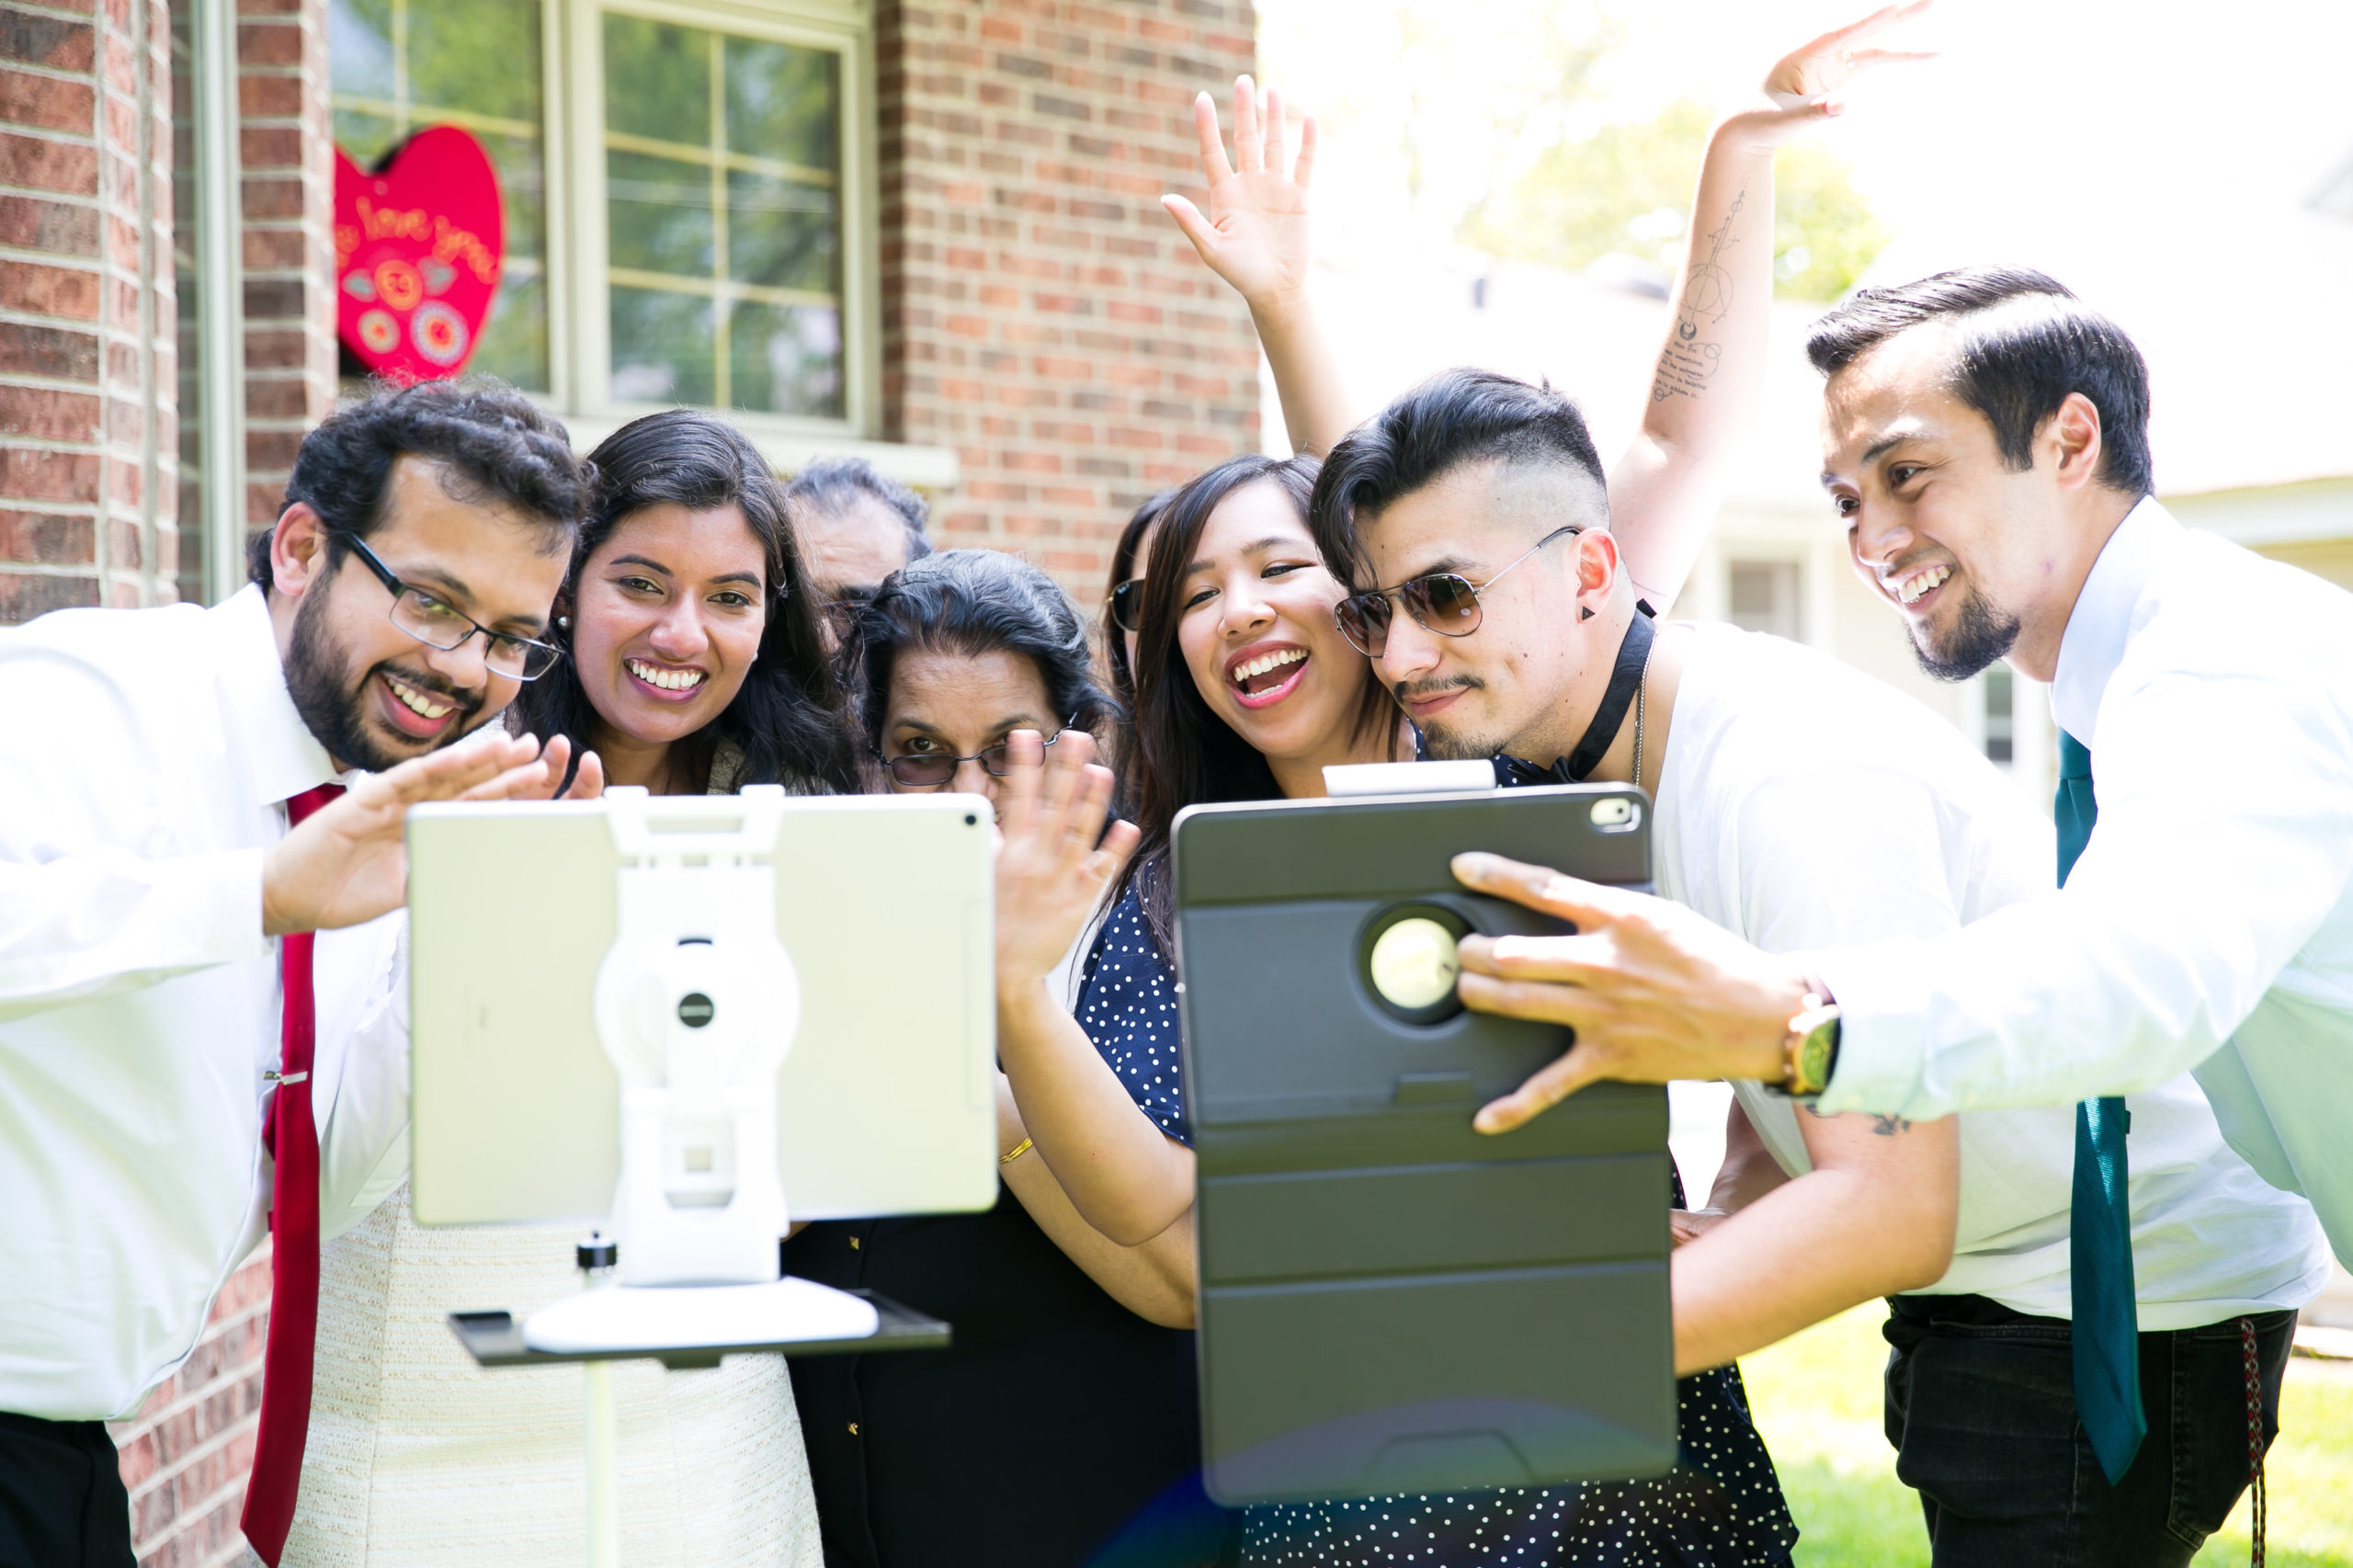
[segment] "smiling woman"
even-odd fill
[[[610,782],[647,786],[657,793],[729,792],[747,783],[781,783],[792,793],[853,792],[858,786],[849,715],[824,645],[779,484],[747,440],[716,416],[676,409],[633,421],[605,440],[590,457],[598,476],[594,501],[560,599],[555,634],[572,658],[517,702],[511,722],[539,735],[563,734],[600,756]]]

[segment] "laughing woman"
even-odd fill
[[[322,1152],[324,1247],[313,1403],[298,1510],[285,1564],[493,1564],[579,1560],[586,1549],[579,1373],[570,1369],[479,1372],[449,1336],[442,1316],[454,1304],[495,1301],[529,1311],[578,1290],[569,1227],[420,1229],[408,1206],[404,1051],[355,1050],[351,1061],[399,1063],[397,1082],[342,1081],[336,1136]],[[720,792],[762,781],[810,795],[856,789],[851,729],[825,659],[777,483],[750,444],[717,418],[683,410],[647,416],[620,430],[593,453],[598,488],[557,608],[568,658],[524,692],[509,720],[594,750],[612,781],[670,794]],[[779,1358],[746,1356],[708,1371],[671,1372],[641,1361],[616,1369],[624,1559],[634,1563],[817,1568],[823,1554],[790,1378]],[[405,1036],[405,985],[395,979],[361,1030]],[[583,793],[597,782],[593,755],[582,760]]]

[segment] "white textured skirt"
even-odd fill
[[[446,1323],[450,1311],[507,1308],[522,1314],[580,1290],[571,1256],[576,1227],[421,1228],[413,1221],[405,1184],[367,1220],[324,1247],[313,1398],[298,1509],[280,1568],[452,1568],[586,1562],[584,1376],[579,1366],[483,1370],[464,1352]],[[715,1369],[671,1372],[648,1360],[615,1364],[621,1554],[630,1568],[821,1568],[819,1529],[789,1375],[780,1357],[733,1357]]]

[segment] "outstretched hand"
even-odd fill
[[[408,808],[426,801],[543,797],[549,790],[549,764],[537,739],[492,730],[362,779],[291,831],[265,855],[262,902],[265,936],[355,926],[389,913],[404,902],[406,869],[404,832]]]
[[[1000,840],[995,861],[995,926],[1000,994],[1042,979],[1058,964],[1137,846],[1140,831],[1131,823],[1116,822],[1105,832],[1114,778],[1109,769],[1094,763],[1094,740],[1082,730],[1065,730],[1050,748],[1036,731],[1018,729],[1006,738],[1007,769],[999,781],[997,801]]]
[[[1473,1122],[1479,1131],[1494,1133],[1515,1130],[1578,1089],[1605,1079],[1654,1083],[1730,1078],[1780,1080],[1788,1023],[1802,1009],[1808,986],[1803,971],[1788,961],[1767,955],[1688,909],[1645,894],[1579,881],[1552,870],[1485,853],[1456,856],[1452,869],[1464,886],[1569,920],[1577,931],[1565,937],[1467,937],[1460,943],[1458,993],[1469,1009],[1566,1026],[1576,1031],[1573,1049],[1511,1094],[1483,1108]]]
[[[593,750],[583,751],[568,784],[565,780],[574,744],[567,736],[556,735],[546,743],[540,756],[547,767],[543,781],[532,787],[514,789],[499,795],[478,795],[471,792],[460,799],[504,799],[513,801],[593,801],[601,798],[605,780],[600,756]]]
[[[1316,122],[1312,115],[1300,119],[1297,158],[1290,154],[1290,115],[1279,89],[1266,88],[1262,104],[1250,76],[1241,75],[1234,82],[1233,161],[1228,164],[1212,97],[1205,90],[1195,99],[1194,113],[1211,208],[1208,217],[1182,195],[1165,195],[1161,201],[1210,267],[1236,290],[1254,309],[1277,311],[1305,293],[1309,256],[1308,190],[1317,143]]]
[[[1933,0],[1910,0],[1887,6],[1853,23],[1821,35],[1779,61],[1768,73],[1762,86],[1771,106],[1731,117],[1725,125],[1760,142],[1778,143],[1805,126],[1843,114],[1845,106],[1837,93],[1854,75],[1875,65],[1932,59],[1938,51],[1857,48],[1867,39],[1926,11]]]

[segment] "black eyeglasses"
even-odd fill
[[[1118,629],[1132,633],[1140,631],[1142,602],[1144,579],[1131,578],[1115,586],[1109,594],[1108,609],[1110,619]]]
[[[1515,567],[1558,539],[1582,532],[1582,526],[1568,525],[1552,531],[1480,585],[1456,574],[1430,574],[1392,586],[1353,595],[1336,606],[1336,624],[1352,645],[1370,658],[1382,654],[1393,614],[1390,600],[1398,599],[1419,626],[1439,636],[1463,637],[1477,630],[1482,621],[1480,595]]]
[[[531,681],[547,673],[562,656],[562,650],[551,643],[493,631],[476,622],[437,596],[402,582],[357,536],[337,532],[394,597],[388,618],[399,630],[428,646],[446,652],[455,651],[478,633],[486,638],[485,664],[493,672],[522,681]]]
[[[1002,778],[1011,771],[1006,758],[1008,743],[1001,742],[970,756],[953,756],[943,754],[915,754],[888,758],[878,749],[872,754],[884,765],[897,783],[911,788],[938,788],[950,783],[962,761],[979,761],[989,775]],[[1050,747],[1073,727],[1070,722],[1042,743]]]

